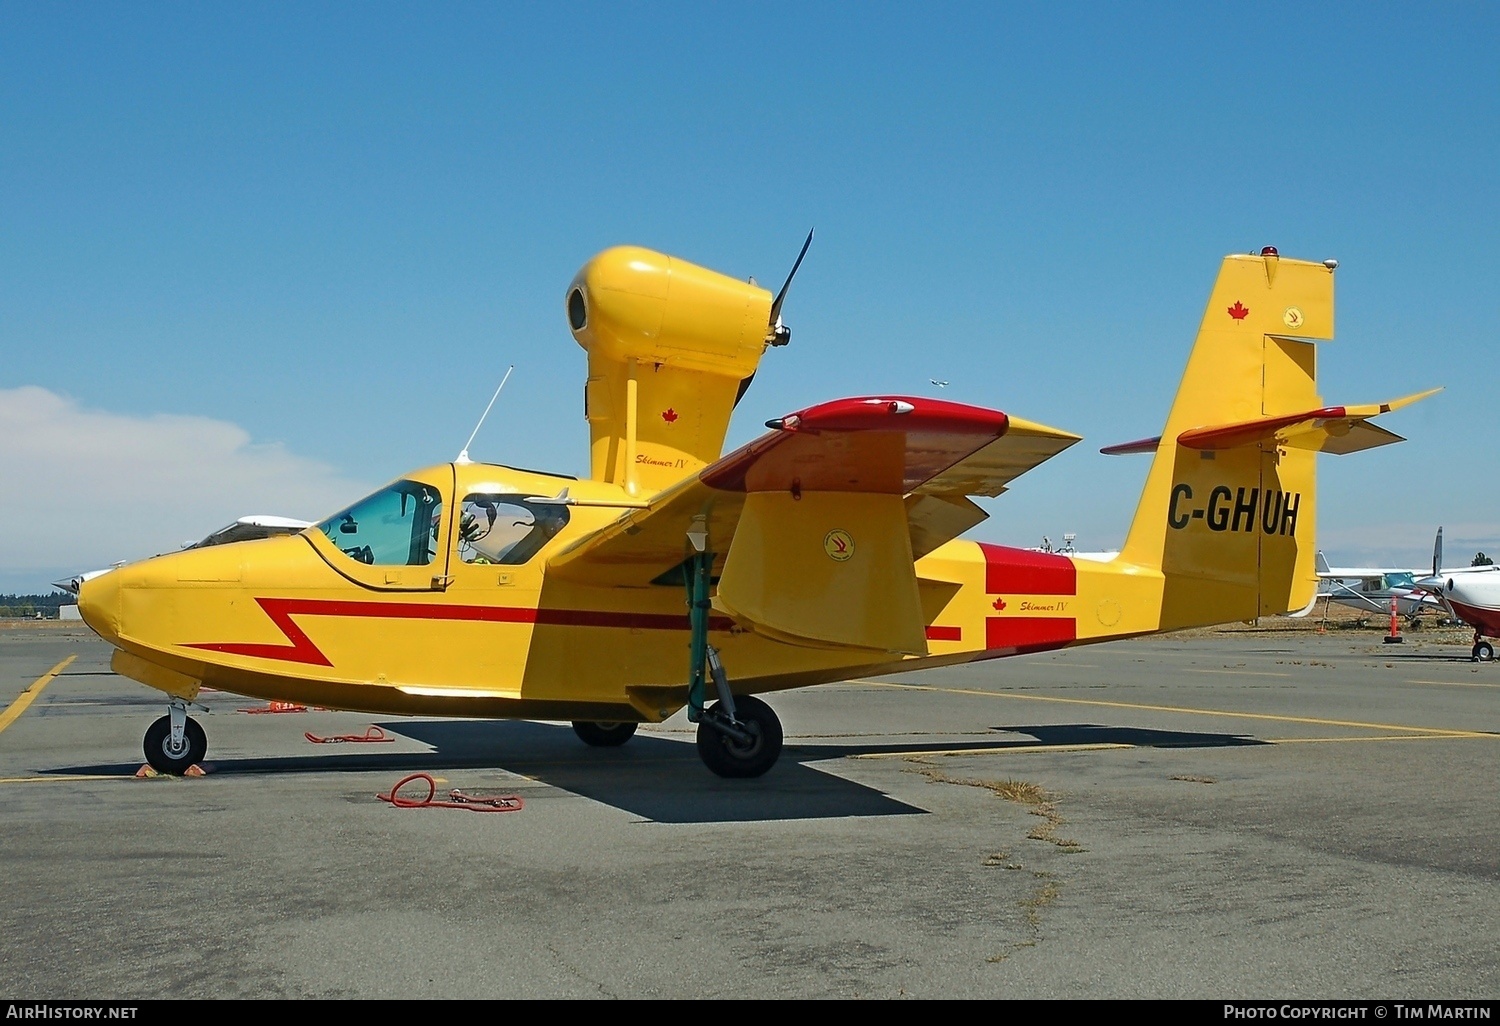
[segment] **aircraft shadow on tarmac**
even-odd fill
[[[1210,748],[1266,745],[1270,743],[1250,736],[1087,724],[1050,724],[1027,726],[994,726],[991,730],[1028,735],[1045,745],[1090,745],[1107,744],[1157,748]]]
[[[926,814],[926,810],[895,799],[875,789],[819,769],[809,764],[860,755],[913,756],[954,750],[953,743],[787,744],[777,765],[763,778],[729,781],[712,775],[700,762],[694,744],[639,734],[620,748],[587,748],[567,725],[525,721],[447,720],[400,720],[377,724],[389,734],[430,745],[432,752],[361,751],[357,745],[337,744],[337,750],[299,756],[207,759],[214,777],[235,775],[389,771],[403,773],[496,769],[523,776],[651,820],[666,823],[738,822]],[[1036,738],[1035,743],[1013,739],[964,743],[961,748],[971,752],[1022,750],[1041,744],[1124,744],[1147,747],[1215,747],[1264,743],[1243,737],[1077,724],[991,728]],[[54,771],[60,775],[134,773],[138,764],[71,767]],[[448,785],[473,790],[475,784],[450,780]],[[408,796],[421,796],[418,786]]]
[[[305,756],[215,759],[211,749],[206,764],[214,778],[234,775],[388,771],[398,774],[502,769],[652,820],[667,823],[698,823],[928,814],[924,809],[901,802],[867,786],[812,768],[805,763],[874,750],[841,746],[786,746],[779,762],[764,778],[725,781],[704,768],[693,744],[640,734],[619,748],[588,748],[568,725],[525,721],[451,720],[398,720],[376,724],[389,734],[430,745],[432,752],[362,751],[363,745],[339,744]],[[129,775],[140,764],[76,766],[51,771],[59,775]],[[445,787],[492,792],[497,787],[450,779]],[[422,788],[410,784],[402,795],[421,797]]]

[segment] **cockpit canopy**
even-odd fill
[[[370,565],[393,566],[424,566],[433,562],[440,530],[443,504],[441,494],[433,486],[410,480],[401,480],[369,496],[318,524],[317,528],[342,552],[355,561]]]
[[[439,548],[443,538],[444,495],[438,487],[419,481],[402,479],[322,521],[315,527],[345,556],[366,566],[425,566],[442,561]],[[466,493],[458,506],[457,555],[464,564],[520,565],[526,563],[566,526],[571,516],[567,504],[533,494],[479,487]]]

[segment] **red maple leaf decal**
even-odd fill
[[[1235,304],[1227,309],[1228,314],[1234,319],[1238,321],[1247,317],[1250,311],[1241,302],[1237,300]]]
[[[663,420],[667,423],[673,423],[678,417],[678,415],[673,408],[669,408],[661,414]]]
[[[999,598],[993,603],[993,607],[998,611],[1003,611],[1007,605],[1003,598]]]

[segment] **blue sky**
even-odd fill
[[[1221,256],[1275,244],[1284,256],[1339,259],[1337,337],[1320,351],[1322,395],[1331,403],[1379,401],[1441,384],[1446,392],[1384,421],[1408,443],[1321,463],[1319,541],[1334,563],[1425,564],[1439,523],[1450,559],[1500,547],[1500,488],[1490,459],[1500,246],[1500,10],[1492,5],[1237,4],[1176,6],[941,4],[129,4],[0,6],[0,590],[37,590],[62,573],[164,550],[251,511],[317,518],[403,471],[454,457],[509,364],[517,369],[472,447],[473,457],[571,473],[587,472],[583,354],[565,330],[563,291],[579,265],[608,245],[640,244],[776,287],[810,226],[818,234],[785,306],[793,345],[769,354],[731,429],[730,445],[753,439],[767,418],[844,394],[937,392],[1078,432],[1086,441],[1018,481],[971,537],[1029,546],[1073,532],[1085,549],[1119,545],[1133,511],[1148,460],[1099,456],[1098,447],[1159,432]]]

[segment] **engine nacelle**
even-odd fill
[[[598,254],[579,271],[566,293],[565,307],[574,338],[589,354],[584,410],[591,432],[591,477],[622,485],[629,494],[650,494],[667,487],[719,457],[733,408],[756,370],[769,341],[771,294],[766,290],[673,257],[638,247],[616,247]]]
[[[621,246],[599,253],[580,270],[567,291],[566,310],[574,338],[593,356],[623,362],[633,358],[649,365],[662,365],[726,376],[738,381],[755,372],[767,341],[772,295],[765,289],[649,249]]]

